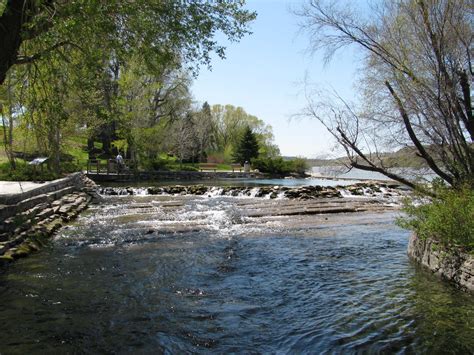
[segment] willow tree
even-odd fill
[[[262,155],[273,157],[279,154],[278,148],[274,143],[274,139],[272,127],[257,117],[248,113],[241,107],[236,107],[232,105],[212,105],[210,114],[213,122],[214,152],[223,152],[226,157],[232,155],[240,141],[242,136],[249,126],[257,138]]]
[[[157,155],[165,150],[169,139],[168,131],[173,122],[177,121],[186,116],[191,107],[191,96],[190,89],[191,79],[188,72],[165,66],[157,67],[153,69],[148,67],[137,57],[124,65],[119,81],[119,103],[118,128],[117,133],[127,148],[128,156],[137,161],[142,160],[149,161],[155,159]]]
[[[393,173],[380,152],[403,147],[413,150],[435,174],[452,186],[459,186],[466,182],[473,184],[474,160],[474,119],[472,113],[472,79],[473,2],[469,0],[397,0],[380,2],[368,12],[357,11],[346,2],[311,0],[298,13],[302,19],[302,26],[310,34],[312,50],[324,50],[327,61],[342,47],[355,44],[364,54],[365,62],[362,86],[364,90],[362,107],[358,108],[336,95],[336,100],[328,100],[308,94],[309,103],[305,111],[307,115],[319,119],[345,149],[351,166],[361,169],[375,171],[413,187],[418,186],[404,176]]]
[[[102,103],[97,103],[96,108],[97,117],[108,123],[115,119],[117,102],[120,94],[117,90],[121,70],[126,62],[139,55],[145,65],[152,73],[156,67],[191,70],[196,75],[200,65],[210,65],[211,52],[223,58],[225,54],[224,48],[214,38],[218,31],[231,41],[237,41],[248,32],[248,24],[256,15],[244,8],[244,3],[231,0],[212,2],[198,0],[182,1],[141,0],[132,1],[110,0],[91,1],[85,0],[58,1],[52,0],[0,0],[0,86],[11,70],[20,70],[27,74],[22,84],[33,87],[32,81],[37,80],[46,70],[37,70],[40,66],[47,67],[50,62],[61,63],[57,70],[61,72],[60,77],[67,77],[66,72],[83,71],[87,73],[84,85],[91,87],[102,96]],[[45,85],[52,84],[50,94],[58,93],[57,97],[41,98],[41,105],[52,106],[43,112],[63,112],[57,102],[63,100],[69,93],[57,89],[60,80],[43,80]],[[36,109],[32,107],[23,106],[26,111]]]
[[[232,41],[238,40],[248,32],[247,23],[255,18],[255,14],[243,8],[244,2],[231,0],[212,2],[198,0],[180,1],[141,0],[133,1],[110,0],[104,1],[73,0],[69,1],[44,0],[0,0],[0,85],[4,82],[8,70],[14,65],[33,61],[56,49],[73,46],[84,49],[94,42],[115,49],[116,53],[138,50],[143,52],[144,56],[148,54],[168,60],[178,55],[187,62],[210,64],[210,52],[216,52],[219,56],[224,57],[224,48],[214,40],[215,32],[220,31]],[[37,42],[41,41],[43,45],[32,52],[24,46],[32,41]]]

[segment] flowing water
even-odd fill
[[[474,348],[474,297],[458,291],[410,263],[405,254],[409,233],[393,225],[396,212],[285,216],[268,214],[252,217],[252,211],[264,208],[278,210],[285,201],[270,201],[265,199],[201,196],[109,196],[100,204],[91,206],[78,220],[60,231],[45,249],[0,271],[0,353],[189,353],[351,353],[356,352],[389,353],[472,353]]]

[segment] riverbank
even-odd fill
[[[74,218],[87,207],[93,196],[95,184],[81,173],[75,173],[67,177],[38,185],[34,183],[9,184],[1,183],[3,188],[0,197],[0,261],[7,262],[29,255],[31,252],[39,250],[47,241],[55,231]]]
[[[474,294],[474,256],[456,249],[446,250],[438,243],[434,240],[430,239],[421,239],[416,234],[412,234],[409,241],[408,250],[408,256],[416,262],[428,270],[451,283],[461,290],[470,292]]]

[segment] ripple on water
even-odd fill
[[[0,277],[1,316],[0,337],[3,352],[108,352],[154,352],[185,353],[190,352],[284,353],[424,352],[442,350],[457,353],[469,353],[473,350],[474,301],[411,265],[406,258],[407,233],[393,225],[393,214],[365,214],[262,217],[258,218],[242,216],[241,211],[253,204],[238,205],[231,198],[147,197],[107,198],[104,207],[90,210],[69,227],[60,231],[52,244],[38,253],[11,266]]]

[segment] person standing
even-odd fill
[[[120,151],[116,157],[117,169],[117,170],[119,173],[122,169],[124,164],[124,160],[120,153]]]

